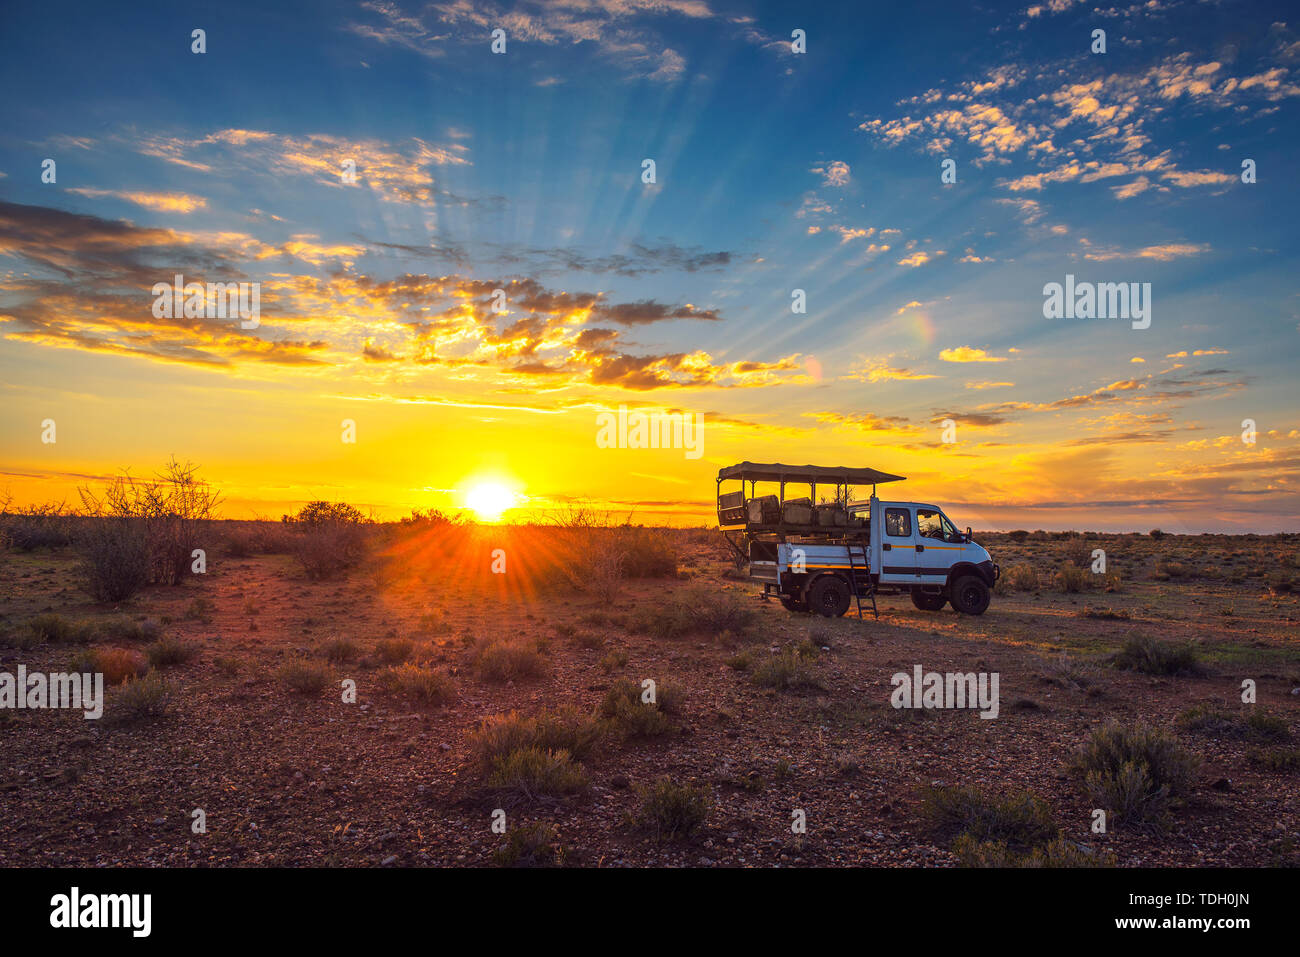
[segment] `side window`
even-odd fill
[[[937,510],[931,509],[917,508],[917,528],[919,536],[939,539],[943,538],[940,514]]]
[[[886,535],[894,537],[911,537],[910,510],[903,508],[886,508]]]

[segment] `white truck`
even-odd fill
[[[855,600],[861,617],[863,599],[869,599],[875,613],[875,595],[909,593],[916,608],[935,612],[950,603],[956,611],[977,616],[986,611],[999,570],[987,550],[972,540],[970,527],[961,533],[938,506],[923,503],[879,500],[875,486],[904,478],[872,469],[744,463],[720,469],[717,480],[717,510],[719,526],[739,559],[747,565],[750,579],[763,584],[764,595],[775,594],[790,611],[817,613],[831,618],[844,615]],[[868,501],[849,501],[853,487],[872,486]],[[817,486],[834,487],[834,499],[817,505]],[[809,487],[808,497],[786,498],[786,486]],[[758,495],[758,483],[776,483],[778,494]],[[723,492],[724,482],[740,481],[740,490]]]

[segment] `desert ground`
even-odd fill
[[[206,569],[173,585],[149,584],[119,603],[92,600],[76,543],[10,545],[0,564],[0,671],[104,671],[111,685],[102,720],[58,710],[0,710],[0,866],[702,866],[1215,865],[1274,866],[1300,863],[1300,644],[1297,640],[1300,535],[1256,536],[976,532],[1003,570],[990,608],[982,617],[916,610],[906,596],[880,598],[879,617],[828,619],[789,612],[736,570],[718,530],[628,529],[573,530],[416,524],[370,528],[363,557],[340,569],[310,568],[278,522],[206,524]],[[1156,780],[1129,806],[1078,765],[1080,750],[1110,720],[1122,731],[1147,728],[1187,766],[1186,779],[1163,795]],[[892,674],[924,670],[1000,674],[1000,715],[986,720],[971,710],[899,710],[890,705]],[[580,575],[569,562],[577,547],[597,556]],[[1106,833],[1094,832],[1095,808],[1111,799]],[[1091,570],[1096,548],[1106,551],[1106,574]],[[1243,680],[1254,681],[1256,703],[1242,704]],[[644,679],[655,681],[655,702],[643,700]]]

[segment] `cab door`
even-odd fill
[[[955,530],[938,509],[932,506],[916,505],[914,511],[916,579],[917,584],[942,585],[946,583],[949,570],[960,558],[965,546],[957,543]]]
[[[886,583],[915,584],[917,560],[914,507],[903,503],[882,503],[881,513],[882,517],[880,534],[881,550],[880,581]]]

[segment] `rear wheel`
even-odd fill
[[[785,608],[793,612],[807,613],[809,609],[806,600],[785,594],[780,594],[780,601]]]
[[[964,614],[975,615],[982,615],[990,603],[990,591],[983,580],[973,575],[965,575],[953,582],[950,591],[950,599],[955,610]]]
[[[914,591],[911,594],[912,602],[917,609],[928,611],[938,611],[942,609],[947,602],[947,598],[941,594],[932,594]]]
[[[828,575],[817,579],[809,590],[808,599],[809,610],[825,617],[839,617],[845,614],[850,605],[851,595],[848,584],[838,576]]]

